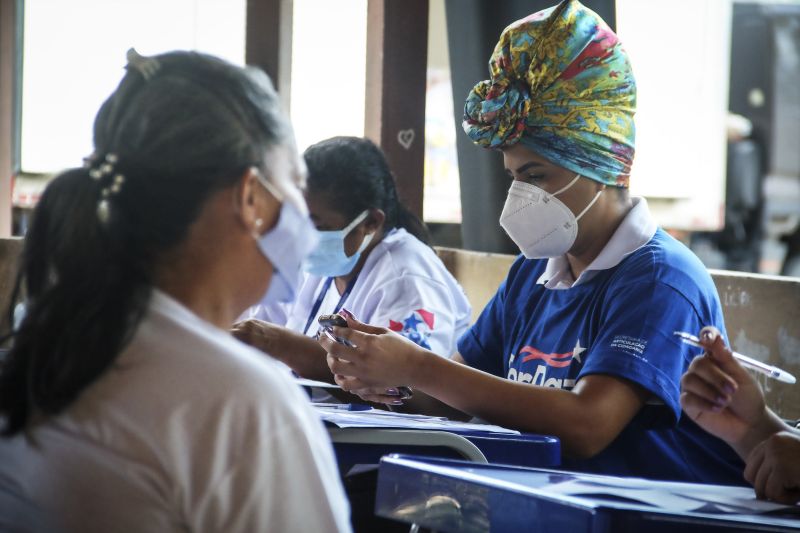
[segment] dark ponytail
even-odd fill
[[[394,178],[383,153],[374,143],[367,139],[355,137],[335,137],[320,142],[308,148],[303,155],[308,169],[308,190],[325,194],[331,200],[331,205],[348,219],[353,219],[367,208],[380,208],[386,215],[385,228],[403,228],[425,244],[429,244],[430,240],[428,229],[420,219],[401,203],[398,197]]]
[[[235,185],[248,167],[263,167],[267,150],[291,137],[290,128],[280,112],[276,95],[264,73],[239,68],[215,58],[196,53],[175,52],[155,57],[159,69],[146,77],[132,68],[97,114],[94,131],[95,152],[86,167],[65,171],[50,183],[35,211],[25,243],[14,295],[25,302],[26,312],[22,321],[6,338],[12,346],[0,368],[0,413],[5,419],[4,435],[13,435],[29,425],[33,417],[55,415],[67,407],[112,364],[133,335],[146,310],[159,260],[183,240],[207,199],[218,190]]]

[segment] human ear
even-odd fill
[[[272,227],[277,218],[278,209],[280,202],[270,194],[260,182],[258,171],[255,167],[250,167],[240,178],[234,190],[234,199],[235,209],[239,219],[244,228],[251,233],[256,234],[262,233],[264,229],[268,229]]]
[[[380,209],[374,208],[370,208],[369,213],[366,219],[365,224],[365,229],[367,233],[374,233],[378,231],[382,228],[386,218],[385,212]]]

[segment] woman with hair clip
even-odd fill
[[[394,179],[382,151],[368,139],[354,137],[335,137],[309,147],[303,155],[309,173],[306,197],[312,219],[320,233],[320,241],[305,262],[306,278],[284,328],[268,322],[270,307],[259,306],[253,314],[254,318],[238,324],[233,328],[236,336],[283,361],[304,377],[328,381],[333,379],[325,361],[325,352],[314,339],[320,329],[316,319],[321,315],[348,310],[374,324],[379,324],[440,355],[447,356],[454,350],[456,341],[469,325],[471,309],[462,289],[428,245],[428,233],[423,223],[398,200]]]
[[[160,531],[349,531],[348,509],[327,434],[286,369],[232,338],[226,328],[265,292],[267,301],[290,301],[294,296],[301,262],[316,237],[301,192],[305,173],[294,148],[292,129],[280,111],[277,96],[264,72],[240,68],[204,54],[177,51],[145,59],[131,51],[126,76],[98,112],[94,127],[94,152],[85,166],[60,174],[45,191],[27,236],[16,290],[26,300],[27,314],[10,335],[11,349],[0,370],[0,413],[4,438],[0,440],[0,529],[97,532]]]

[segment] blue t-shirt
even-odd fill
[[[719,299],[712,279],[703,265],[686,247],[659,229],[649,242],[623,259],[617,266],[597,273],[591,280],[564,290],[548,289],[536,282],[544,272],[547,260],[527,260],[521,255],[513,264],[508,275],[475,324],[458,341],[459,352],[470,366],[507,379],[570,390],[583,375],[602,374],[623,377],[650,391],[653,397],[605,450],[588,460],[564,460],[563,468],[605,474],[638,476],[654,479],[727,484],[744,484],[742,461],[726,443],[702,430],[687,417],[682,417],[679,401],[681,376],[700,349],[683,344],[672,332],[679,331],[695,333],[708,324],[725,330]]]

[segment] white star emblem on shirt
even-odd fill
[[[573,350],[573,359],[577,360],[578,362],[582,364],[581,355],[587,349],[585,348],[580,346],[580,340],[578,339],[575,346]]]

